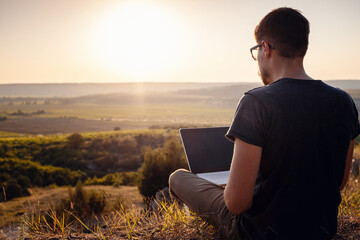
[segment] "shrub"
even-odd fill
[[[25,176],[18,176],[16,179],[17,183],[23,188],[31,187],[31,183],[29,178]]]
[[[129,203],[130,204],[122,195],[118,195],[115,200],[112,206],[115,211],[125,211],[128,207]]]
[[[42,177],[38,174],[33,178],[33,183],[35,186],[42,187],[43,185],[43,181]]]
[[[105,194],[103,192],[102,194],[96,191],[90,191],[88,194],[88,214],[93,215],[98,215],[102,213],[104,211],[106,204]]]
[[[82,135],[78,133],[75,133],[71,135],[67,138],[68,140],[67,146],[70,148],[74,149],[78,149],[82,147],[83,147],[83,146],[85,142],[85,140]]]
[[[148,150],[145,154],[144,158],[144,162],[140,172],[141,176],[140,177],[140,182],[139,189],[140,193],[146,197],[149,197],[155,194],[158,189],[163,189],[166,185],[166,176],[169,169],[163,169],[166,167],[165,161],[166,161],[164,153],[161,149],[156,149],[154,150]]]
[[[30,194],[26,188],[23,189],[18,183],[17,181],[13,179],[14,180],[9,180],[5,189],[6,195],[6,199],[7,201],[17,197],[26,196],[30,195]]]
[[[13,158],[9,159],[5,158],[0,158],[0,166],[1,182],[5,182],[9,179],[17,179],[19,184],[24,188],[32,185],[41,186],[47,186],[55,183],[58,185],[74,185],[80,180],[85,181],[88,176],[84,172],[80,171],[72,171],[68,169],[57,167],[40,165],[39,163],[26,160],[21,160]]]
[[[8,173],[0,173],[0,185],[5,182],[11,178],[11,175]]]
[[[76,186],[74,191],[71,190],[71,188],[69,188],[69,196],[72,207],[72,209],[79,217],[84,216],[87,211],[87,205],[86,207],[87,199],[86,193],[81,182],[79,181]]]
[[[106,201],[105,194],[94,191],[89,192],[84,189],[81,181],[79,181],[76,186],[74,191],[72,191],[70,187],[69,192],[69,194],[71,209],[74,213],[74,214],[83,219],[85,219],[93,215],[97,215],[101,214],[104,210],[106,205]]]
[[[173,139],[166,141],[163,148],[159,148],[152,150],[150,148],[145,152],[143,165],[140,171],[140,181],[138,186],[141,194],[146,197],[152,197],[158,190],[163,188],[168,185],[168,179],[171,173],[177,169],[182,168],[186,168],[187,166],[183,150],[179,142]]]
[[[90,179],[90,178],[86,180],[84,184],[87,185],[108,185],[119,186],[123,185],[132,186],[137,186],[138,184],[139,173],[137,172],[118,172],[114,173],[108,174],[101,178],[97,178],[96,175],[94,178]]]

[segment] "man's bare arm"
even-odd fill
[[[228,183],[225,188],[224,193],[224,197],[225,203],[227,207],[232,213],[237,214],[243,212],[251,207],[253,198],[254,187],[258,172],[260,164],[262,151],[261,147],[255,145],[249,144],[241,140],[236,138],[235,140],[233,157],[230,171],[230,175]]]
[[[340,187],[340,191],[341,190],[345,187],[349,177],[352,161],[354,146],[354,141],[353,139],[350,143],[348,151],[346,163],[345,168],[344,175],[342,183]]]

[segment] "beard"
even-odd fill
[[[258,74],[260,77],[264,85],[269,85],[267,84],[271,83],[270,76],[269,72],[266,69],[262,68],[263,69],[259,68],[258,73]]]
[[[262,55],[258,57],[258,74],[260,77],[264,85],[267,85],[271,83],[272,82],[270,78],[270,74],[268,69],[263,62]]]

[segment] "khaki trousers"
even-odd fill
[[[239,221],[240,215],[234,215],[226,207],[223,194],[224,194],[224,188],[199,177],[192,173],[184,169],[179,169],[170,175],[169,180],[169,186],[171,194],[172,194],[189,207],[189,209],[198,214],[203,219],[218,229],[220,236],[227,239],[242,239],[240,236]]]

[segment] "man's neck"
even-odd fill
[[[303,66],[303,58],[287,59],[282,58],[276,64],[273,69],[272,76],[273,82],[283,78],[292,78],[296,79],[313,80],[305,71],[304,67]]]

